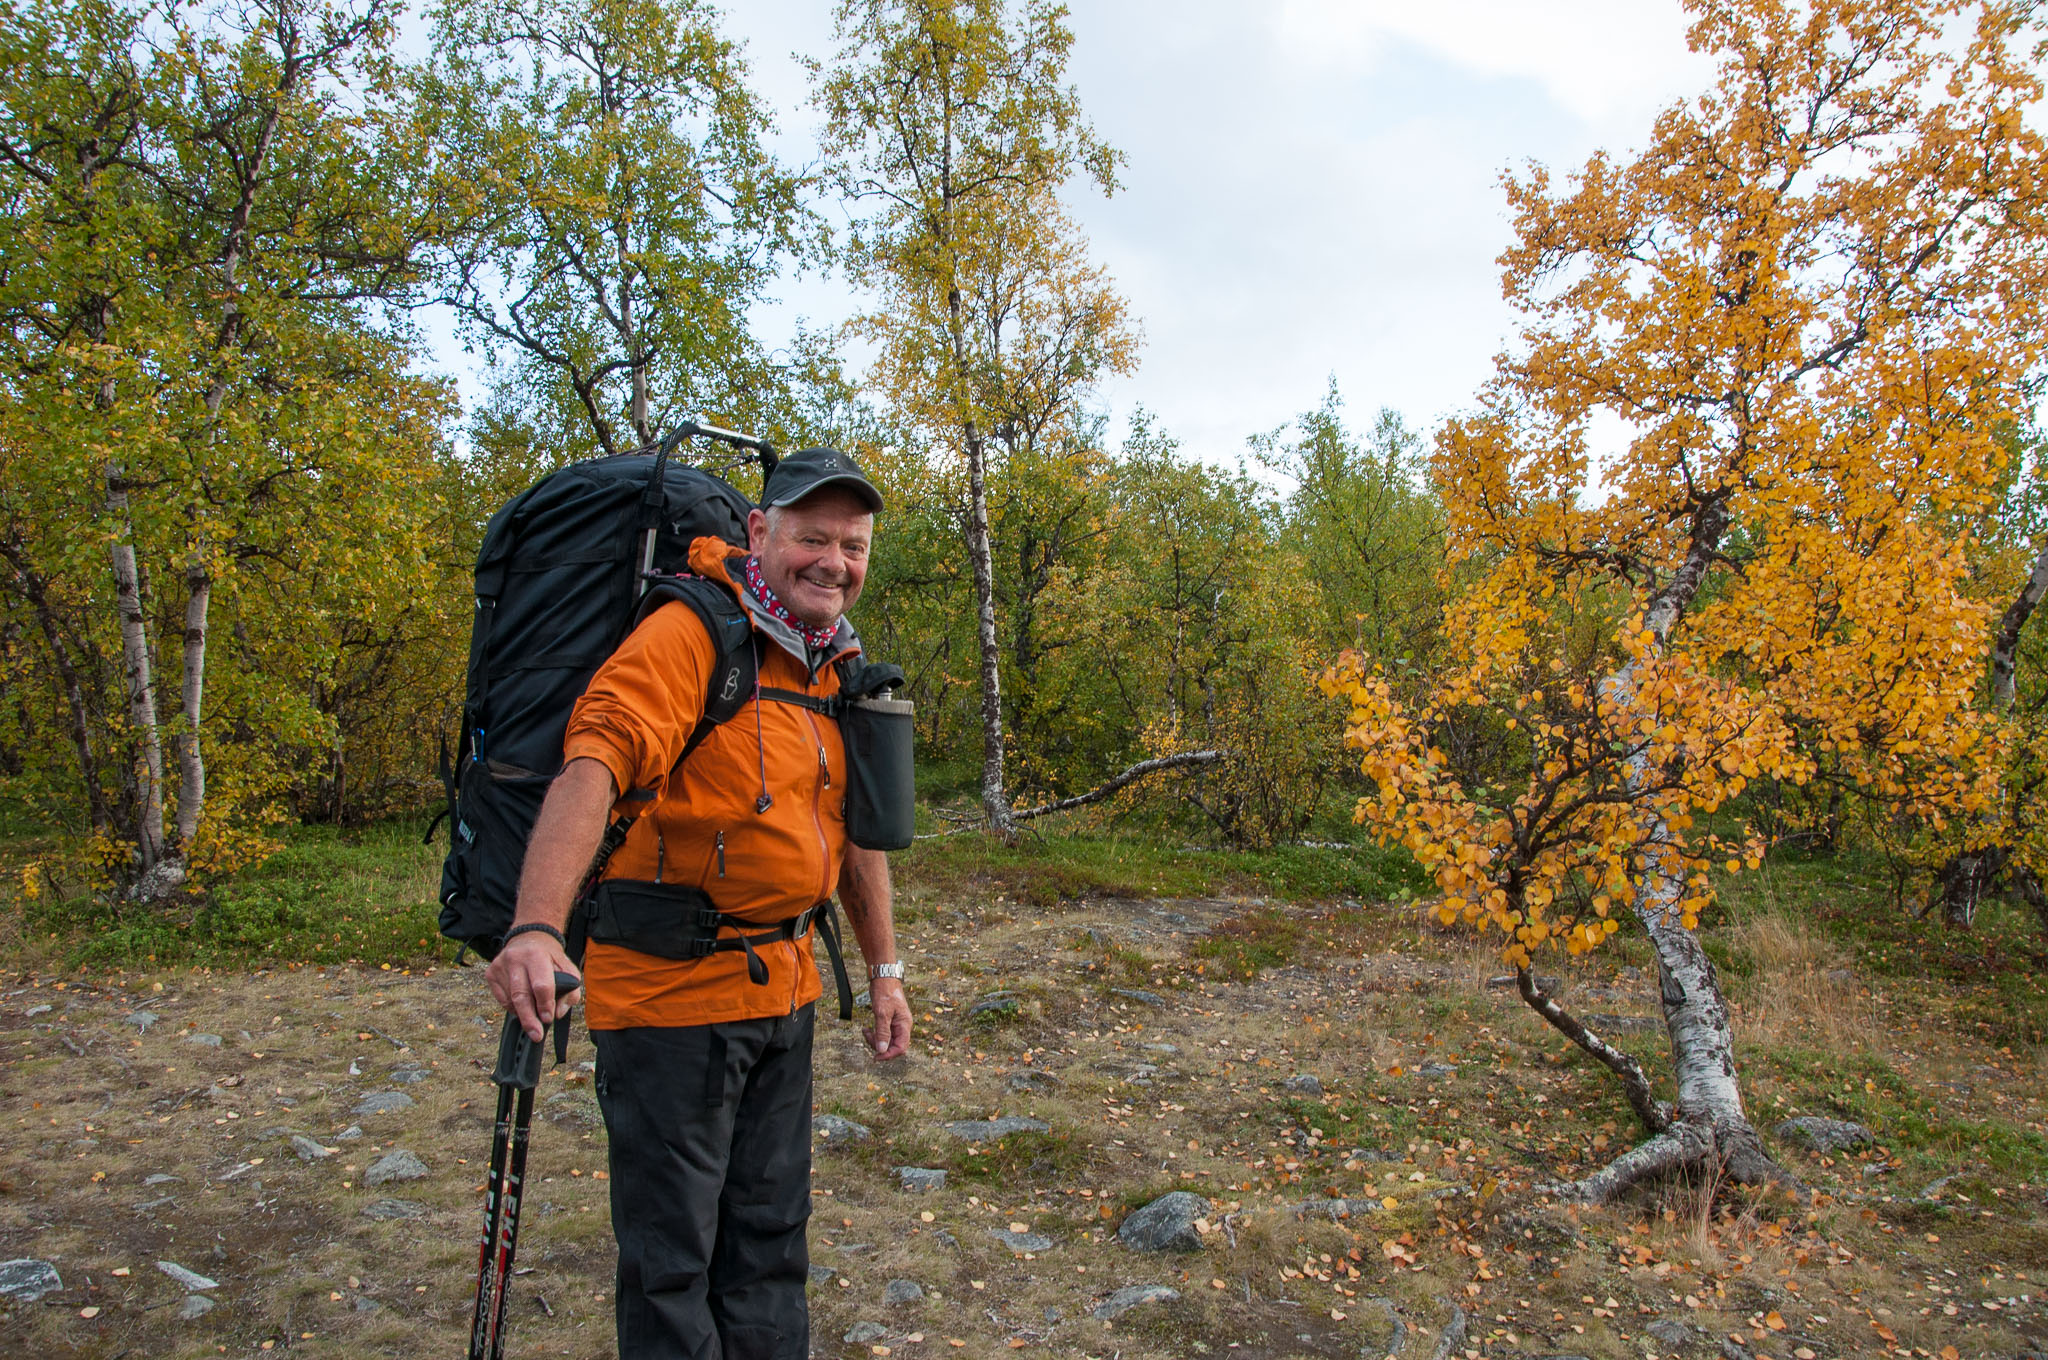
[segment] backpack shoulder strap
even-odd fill
[[[715,657],[704,710],[676,762],[680,766],[717,725],[729,720],[753,695],[758,681],[758,658],[752,642],[752,624],[745,610],[730,592],[700,575],[682,574],[654,576],[639,604],[635,625],[669,600],[685,603],[703,624],[713,644]]]

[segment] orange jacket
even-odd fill
[[[794,703],[754,700],[712,731],[679,769],[676,763],[705,706],[707,679],[716,664],[715,646],[697,615],[684,603],[670,602],[651,613],[594,675],[572,713],[564,742],[564,761],[589,757],[605,763],[622,798],[616,810],[642,813],[607,866],[604,877],[690,885],[704,891],[719,910],[765,924],[783,921],[828,898],[836,888],[845,850],[843,746],[836,722]],[[785,1014],[820,998],[822,987],[812,952],[812,932],[801,939],[756,946],[769,974],[766,986],[749,981],[744,953],[729,950],[686,962],[657,958],[617,945],[590,943],[586,956],[587,1022],[591,1029],[694,1025]],[[690,570],[732,587],[754,619],[760,685],[829,697],[840,685],[834,661],[859,647],[843,622],[833,652],[814,673],[779,641],[790,631],[758,610],[729,571],[746,553],[714,538],[700,538],[691,547]],[[623,797],[633,790],[654,792],[653,806]],[[764,792],[771,801],[763,812],[755,809]]]

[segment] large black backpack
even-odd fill
[[[767,442],[688,422],[666,437],[656,451],[603,457],[571,465],[544,478],[498,511],[487,528],[476,565],[475,610],[461,727],[452,767],[444,750],[442,766],[451,832],[441,885],[440,932],[486,958],[494,957],[512,920],[526,843],[550,783],[559,770],[570,710],[600,664],[614,652],[649,604],[648,587],[660,577],[658,595],[686,601],[704,620],[724,665],[751,666],[747,621],[729,591],[683,575],[691,542],[706,535],[744,545],[751,501],[720,476],[671,458],[685,437],[708,436],[753,451],[766,475],[777,459]],[[752,679],[719,687],[692,743],[751,698]],[[623,837],[623,822],[605,840],[606,853]]]

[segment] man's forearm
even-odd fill
[[[538,922],[562,929],[599,846],[616,793],[610,772],[600,760],[582,758],[569,762],[550,786],[529,841],[519,886],[515,924]]]
[[[839,883],[841,901],[865,961],[870,965],[895,961],[897,957],[893,925],[893,892],[887,857],[884,852],[848,846]]]

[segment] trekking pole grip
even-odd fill
[[[507,1012],[501,1034],[497,1062],[491,1080],[501,1087],[517,1090],[532,1090],[537,1086],[544,1058],[545,1040],[535,1041],[528,1036],[516,1014]],[[582,980],[557,970],[553,979],[557,997],[580,986]]]

